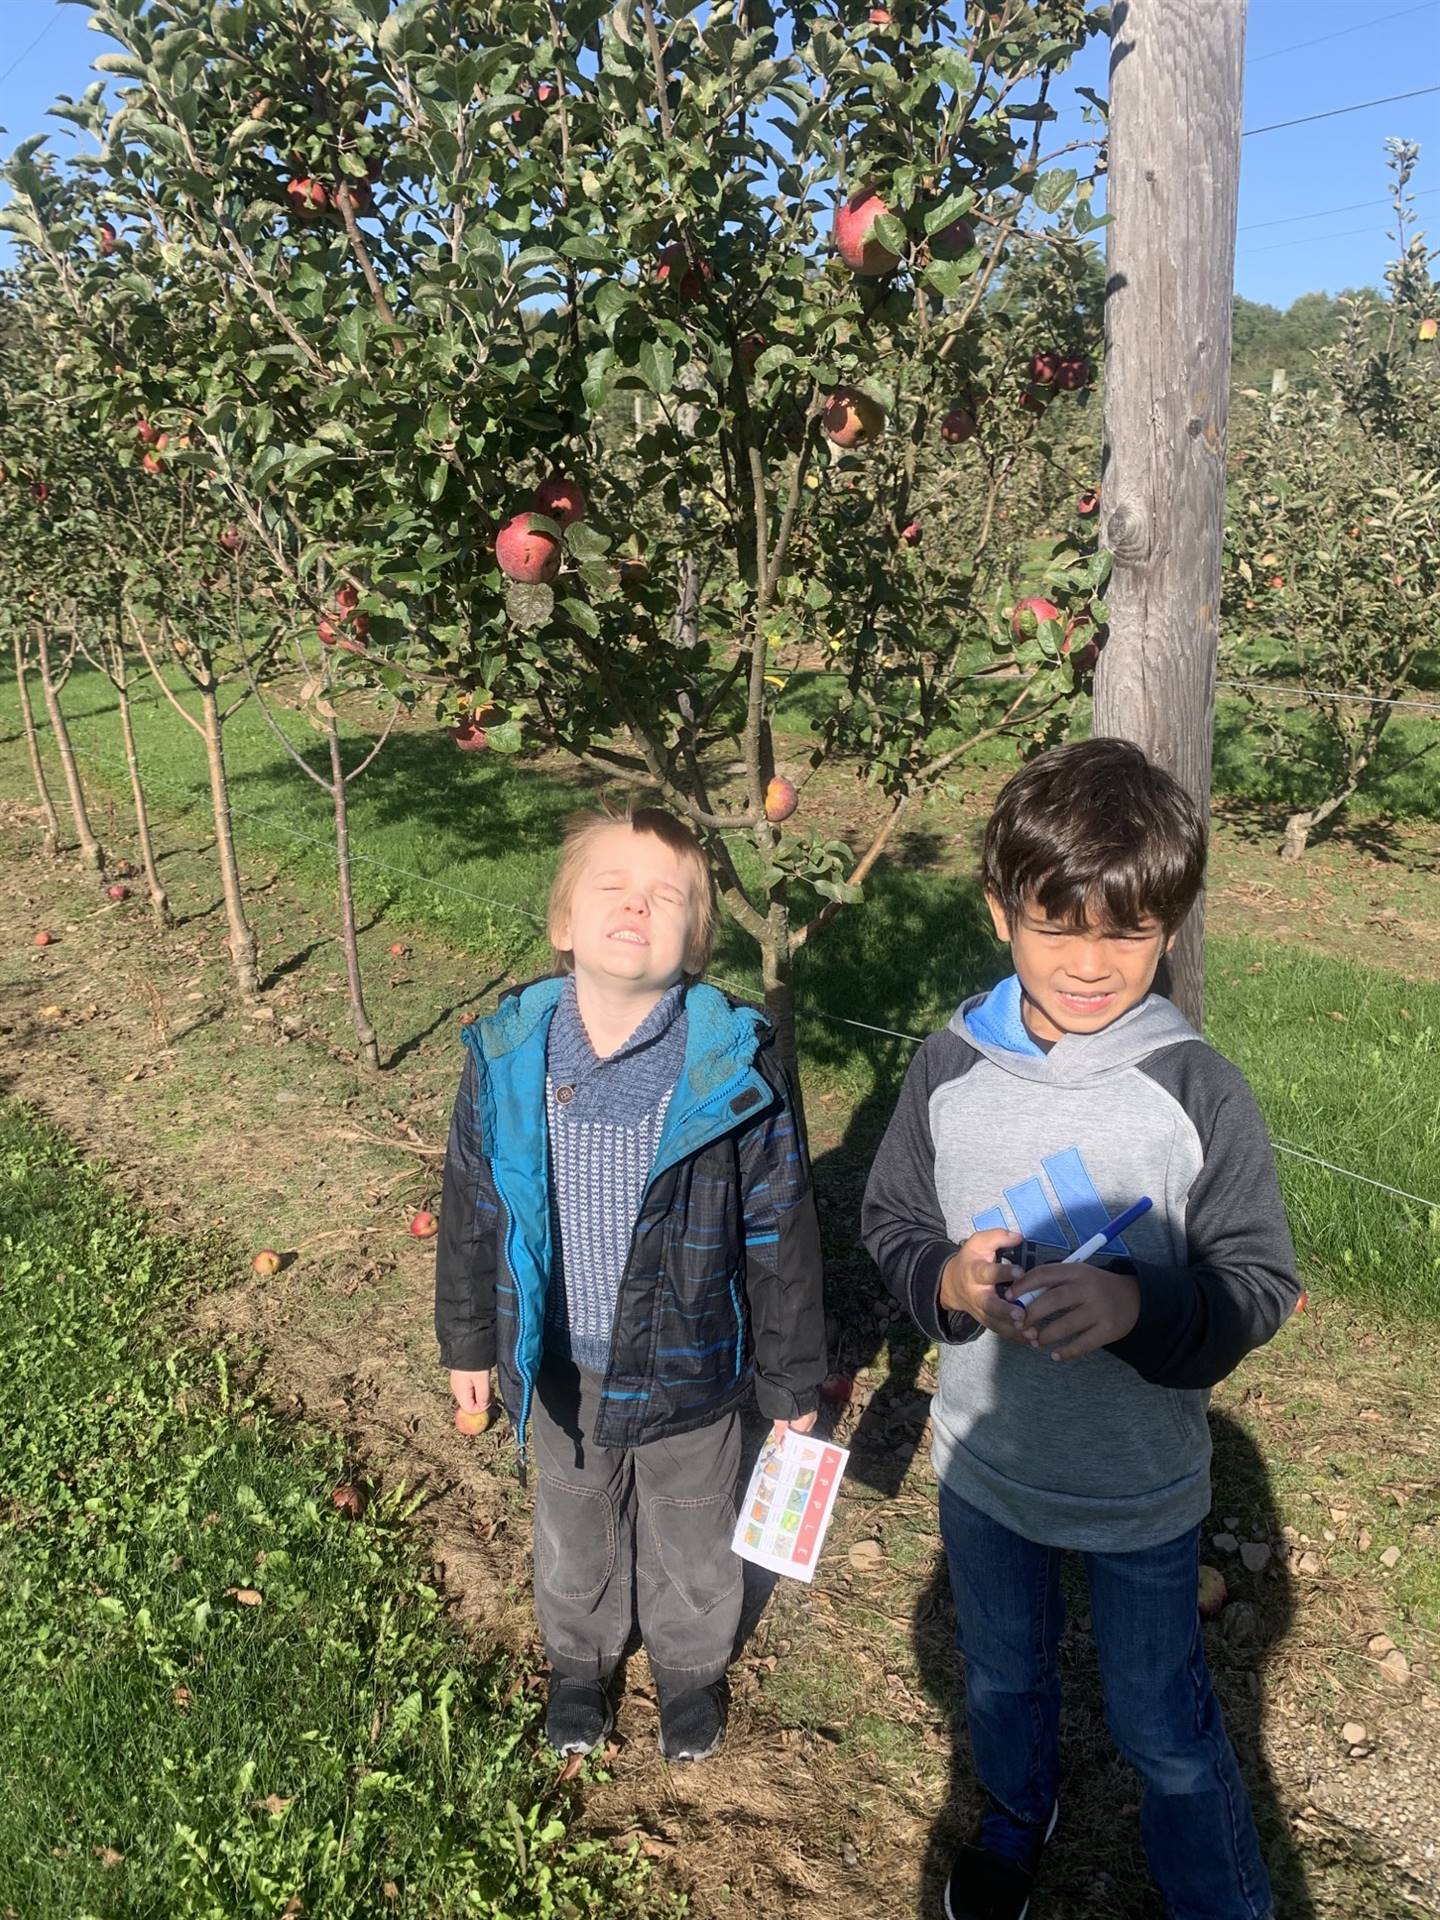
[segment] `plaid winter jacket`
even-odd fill
[[[759,1409],[768,1418],[796,1418],[814,1409],[825,1362],[820,1253],[809,1165],[772,1027],[762,1014],[704,984],[686,991],[687,1055],[667,1113],[622,1276],[594,1442],[622,1448],[707,1425],[741,1401],[753,1380]],[[564,981],[545,979],[506,996],[492,1017],[464,1029],[467,1056],[453,1116],[445,1167],[437,1258],[436,1318],[441,1364],[451,1369],[498,1369],[500,1391],[514,1423],[523,1468],[530,1405],[542,1350],[546,1293],[552,1268],[552,1219],[545,1094],[546,1036]]]

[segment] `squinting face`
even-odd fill
[[[994,898],[988,901],[998,936],[1009,943],[1025,1000],[1023,1015],[1028,1030],[1041,1044],[1052,1044],[1067,1034],[1098,1033],[1138,1004],[1152,987],[1160,962],[1175,940],[1155,921],[1127,931],[1103,931],[1050,920],[1033,900],[1013,922]]]
[[[571,952],[577,977],[662,993],[681,978],[686,947],[693,924],[695,880],[687,862],[654,834],[636,832],[623,822],[599,831],[591,841],[566,914],[552,923],[550,935],[557,948]]]

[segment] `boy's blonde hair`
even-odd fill
[[[652,834],[677,855],[690,872],[692,882],[691,921],[682,962],[683,975],[688,983],[701,977],[709,964],[714,940],[715,900],[712,876],[701,845],[690,827],[660,807],[629,805],[623,813],[602,809],[575,812],[567,821],[548,903],[547,922],[556,967],[562,972],[573,972],[573,953],[556,945],[553,928],[570,914],[575,889],[593,843],[599,834],[617,825],[628,826],[633,832]]]

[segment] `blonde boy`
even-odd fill
[[[725,1731],[724,1674],[731,1658],[742,1598],[741,1566],[731,1551],[742,1405],[751,1392],[776,1427],[810,1428],[825,1361],[820,1259],[808,1161],[773,1030],[762,1014],[699,982],[711,950],[714,893],[702,851],[688,828],[657,808],[620,818],[583,813],[567,829],[548,914],[558,973],[506,996],[493,1016],[465,1029],[466,1059],[447,1152],[437,1267],[436,1320],[442,1359],[461,1410],[487,1406],[494,1372],[514,1425],[522,1475],[532,1455],[537,1469],[534,1558],[536,1608],[552,1668],[546,1735],[559,1753],[589,1752],[613,1723],[608,1687],[637,1615],[660,1700],[660,1748],[671,1761],[704,1759]]]

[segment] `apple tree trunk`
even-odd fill
[[[354,913],[348,833],[348,796],[337,725],[332,709],[323,715],[330,759],[342,944],[345,960],[350,1011],[362,1063],[371,1071],[379,1071],[380,1063],[376,1034],[364,1002]]]
[[[1209,807],[1230,377],[1231,309],[1240,141],[1245,0],[1130,0],[1112,9],[1103,482],[1104,538],[1115,562],[1109,591],[1110,634],[1097,666],[1094,733],[1131,739],[1183,783],[1206,814]],[[1197,1028],[1203,1017],[1203,896],[1180,931],[1170,964],[1171,996]]]
[[[259,983],[256,939],[246,916],[235,849],[217,691],[212,683],[201,689],[202,721],[211,791],[217,853],[228,928],[228,940],[236,982],[243,1000],[252,1004],[259,996]]]
[[[47,857],[55,858],[59,852],[60,827],[41,758],[28,687],[24,649],[18,633],[13,636],[17,689],[28,756],[42,816],[42,849]]]
[[[99,874],[104,868],[103,850],[91,827],[84,792],[50,664],[48,635],[44,627],[35,628],[37,656],[45,702],[72,811],[82,867]]]
[[[125,753],[131,786],[141,864],[153,915],[159,927],[167,928],[173,923],[168,898],[158,873],[151,838],[147,803],[142,781],[128,694],[128,677],[123,649],[117,640],[111,647],[112,681],[116,691]]]

